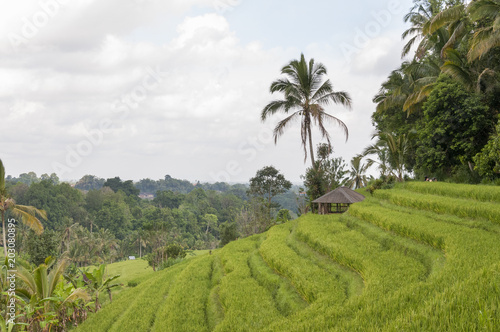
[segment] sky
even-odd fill
[[[299,183],[311,160],[305,162],[301,145],[299,123],[294,124],[274,145],[272,129],[284,115],[275,115],[263,123],[259,115],[266,104],[283,96],[269,93],[270,82],[279,78],[281,68],[301,54],[325,65],[335,90],[349,92],[353,101],[352,111],[336,104],[326,108],[327,112],[341,119],[349,129],[348,142],[337,126],[330,126],[335,157],[343,157],[347,164],[370,143],[374,129],[371,123],[371,115],[375,109],[372,99],[390,72],[399,66],[402,46],[401,34],[408,26],[402,19],[412,6],[412,0],[353,1],[235,0],[21,0],[0,3],[0,156],[8,174],[15,176],[32,171],[38,175],[55,173],[63,180],[77,180],[88,173],[103,178],[119,176],[124,180],[159,179],[168,174],[175,178],[206,182],[247,182],[261,167],[273,165],[294,183]],[[314,143],[321,143],[321,138],[316,131]]]

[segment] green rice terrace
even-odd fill
[[[376,191],[363,202],[352,205],[347,214],[322,216],[311,214],[271,228],[266,233],[235,241],[212,253],[192,258],[142,279],[137,286],[123,290],[114,300],[80,326],[76,331],[332,331],[495,331],[500,325],[500,187],[413,182],[399,185],[394,189]]]

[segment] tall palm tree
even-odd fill
[[[0,211],[2,222],[3,245],[5,258],[7,255],[7,243],[6,239],[5,216],[6,212],[10,211],[14,216],[19,218],[23,223],[27,225],[37,233],[40,234],[43,232],[43,225],[37,217],[38,216],[46,220],[47,218],[46,212],[31,206],[20,205],[16,204],[15,200],[7,196],[5,181],[5,169],[1,160],[0,161]]]
[[[325,125],[329,122],[337,123],[343,131],[347,141],[348,135],[348,128],[340,119],[325,112],[324,107],[330,105],[331,103],[340,104],[351,109],[351,99],[348,93],[343,91],[337,92],[333,90],[332,84],[329,79],[323,80],[323,76],[327,74],[327,68],[322,63],[315,63],[313,58],[307,63],[302,53],[300,60],[293,60],[287,65],[282,68],[281,73],[286,76],[271,83],[270,90],[271,93],[280,92],[284,94],[284,99],[272,101],[263,108],[261,115],[261,120],[264,121],[270,116],[278,112],[282,112],[288,115],[285,119],[281,120],[274,129],[274,138],[276,144],[278,138],[282,135],[287,127],[295,120],[301,119],[301,137],[305,155],[304,162],[307,160],[307,145],[309,145],[309,153],[313,168],[315,166],[311,126],[315,124],[319,127],[322,137],[326,139],[331,147],[330,136]]]

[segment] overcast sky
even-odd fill
[[[310,162],[305,164],[298,123],[287,131],[275,145],[271,138],[271,129],[283,115],[275,116],[265,123],[260,122],[260,112],[267,103],[282,96],[269,94],[269,84],[280,76],[280,69],[291,60],[299,58],[301,53],[325,65],[335,90],[349,92],[353,100],[353,109],[349,111],[340,106],[331,106],[327,110],[345,122],[349,129],[349,139],[347,143],[337,127],[331,126],[335,155],[344,157],[347,162],[369,144],[373,130],[370,117],[376,107],[371,100],[389,73],[400,65],[401,35],[405,28],[403,17],[411,8],[412,0],[360,1],[211,0],[21,0],[0,3],[0,155],[8,174],[15,176],[25,172],[57,173],[61,179],[78,179],[87,173],[105,178],[119,176],[123,179],[162,178],[166,175],[189,180],[245,182],[264,166],[273,165],[294,182],[299,182]]]

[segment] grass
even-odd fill
[[[134,260],[128,260],[110,264],[108,264],[106,271],[109,276],[120,274],[120,277],[116,279],[116,282],[126,285],[131,281],[135,281],[139,282],[148,278],[155,273],[154,272],[153,269],[149,266],[147,261],[142,259],[138,259]]]
[[[138,287],[124,289],[117,299],[89,318],[78,330],[95,331],[330,331],[496,331],[500,325],[500,204],[497,188],[484,186],[453,185],[445,183],[408,183],[389,190],[379,190],[363,202],[352,205],[348,213],[341,215],[320,216],[308,214],[294,221],[273,227],[266,233],[235,241],[220,249],[194,257],[165,270],[153,273],[127,262],[108,268],[113,271],[127,272],[123,280],[140,280]]]

